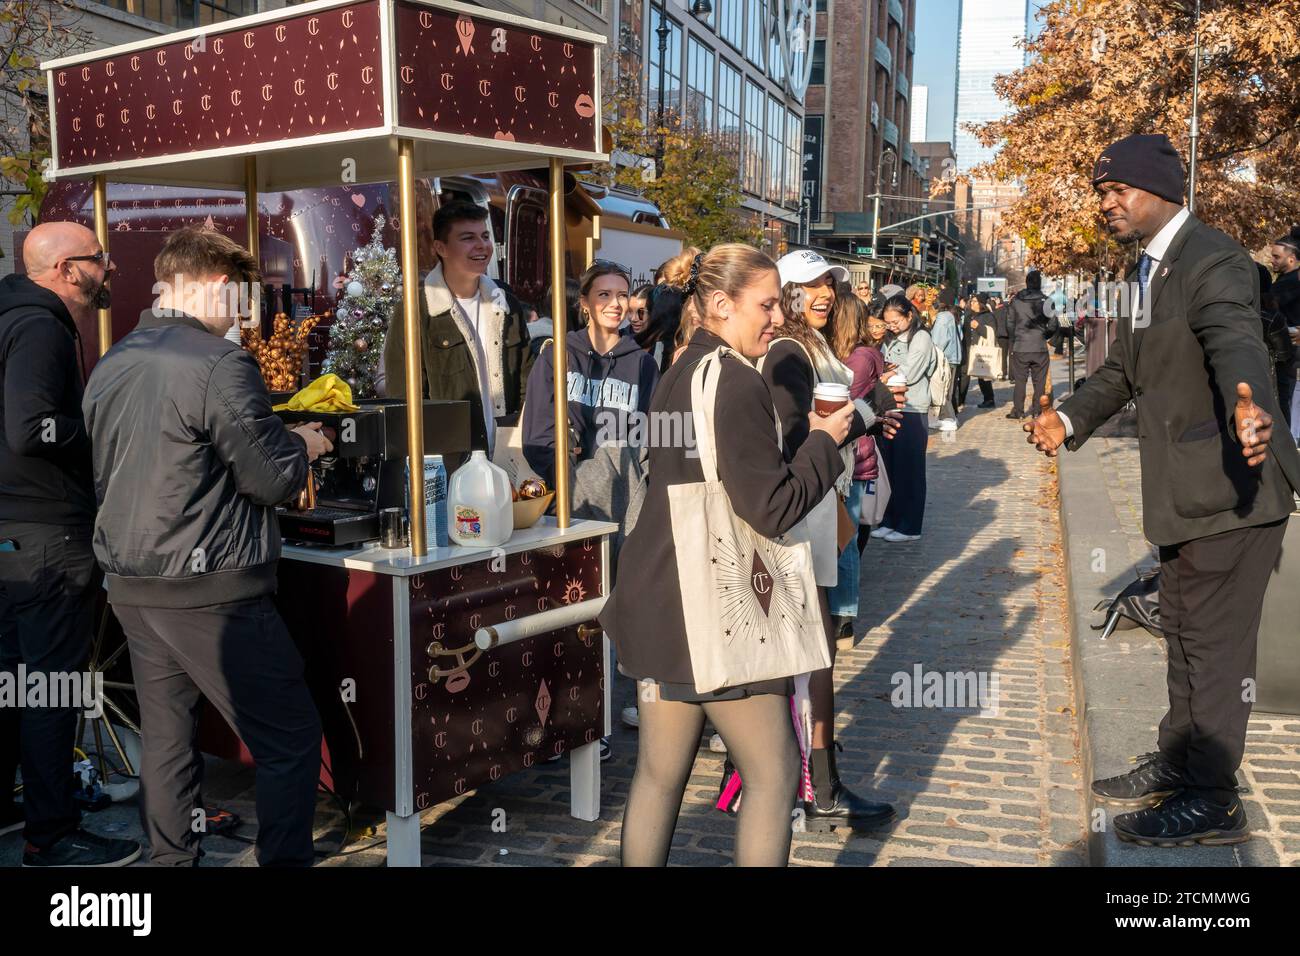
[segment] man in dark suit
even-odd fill
[[[1129,279],[1134,288],[1107,361],[1057,411],[1043,398],[1039,417],[1024,426],[1030,442],[1050,456],[1063,444],[1074,450],[1131,399],[1137,407],[1146,537],[1160,548],[1160,611],[1168,649],[1169,709],[1160,723],[1158,751],[1128,774],[1093,782],[1093,793],[1108,802],[1135,809],[1114,818],[1120,838],[1159,846],[1234,843],[1249,839],[1244,809],[1236,793],[1236,774],[1244,749],[1256,664],[1256,643],[1265,589],[1279,557],[1286,521],[1294,506],[1293,489],[1300,488],[1300,455],[1280,421],[1259,320],[1258,276],[1252,259],[1236,241],[1198,221],[1184,206],[1182,162],[1165,136],[1138,135],[1113,143],[1098,159],[1092,179],[1108,228],[1119,241],[1141,245],[1143,252]]]

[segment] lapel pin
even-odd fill
[[[1162,278],[1167,276],[1169,272],[1169,267],[1165,266],[1160,274]]]

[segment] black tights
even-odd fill
[[[727,746],[729,756],[743,780],[743,796],[738,813],[734,860],[737,866],[785,866],[788,862],[800,760],[787,697],[763,693],[739,700],[689,703],[656,699],[639,701],[639,742],[636,768],[624,814],[621,843],[621,861],[623,866],[665,866],[676,822],[707,716]]]

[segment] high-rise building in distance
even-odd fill
[[[927,126],[929,102],[929,88],[925,85],[913,85],[912,90],[912,99],[910,125],[910,140],[914,143],[927,141]]]
[[[1026,63],[1026,52],[1020,44],[1026,35],[1033,8],[1033,3],[1014,0],[964,0],[961,4],[958,43],[955,148],[958,171],[965,172],[994,156],[997,149],[983,146],[965,126],[972,123],[985,123],[1002,118],[1009,110],[1009,104],[999,97],[994,87],[995,77],[1021,69]]]

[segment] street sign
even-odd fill
[[[872,247],[862,246],[855,246],[855,254],[870,257],[874,257],[874,250]]]

